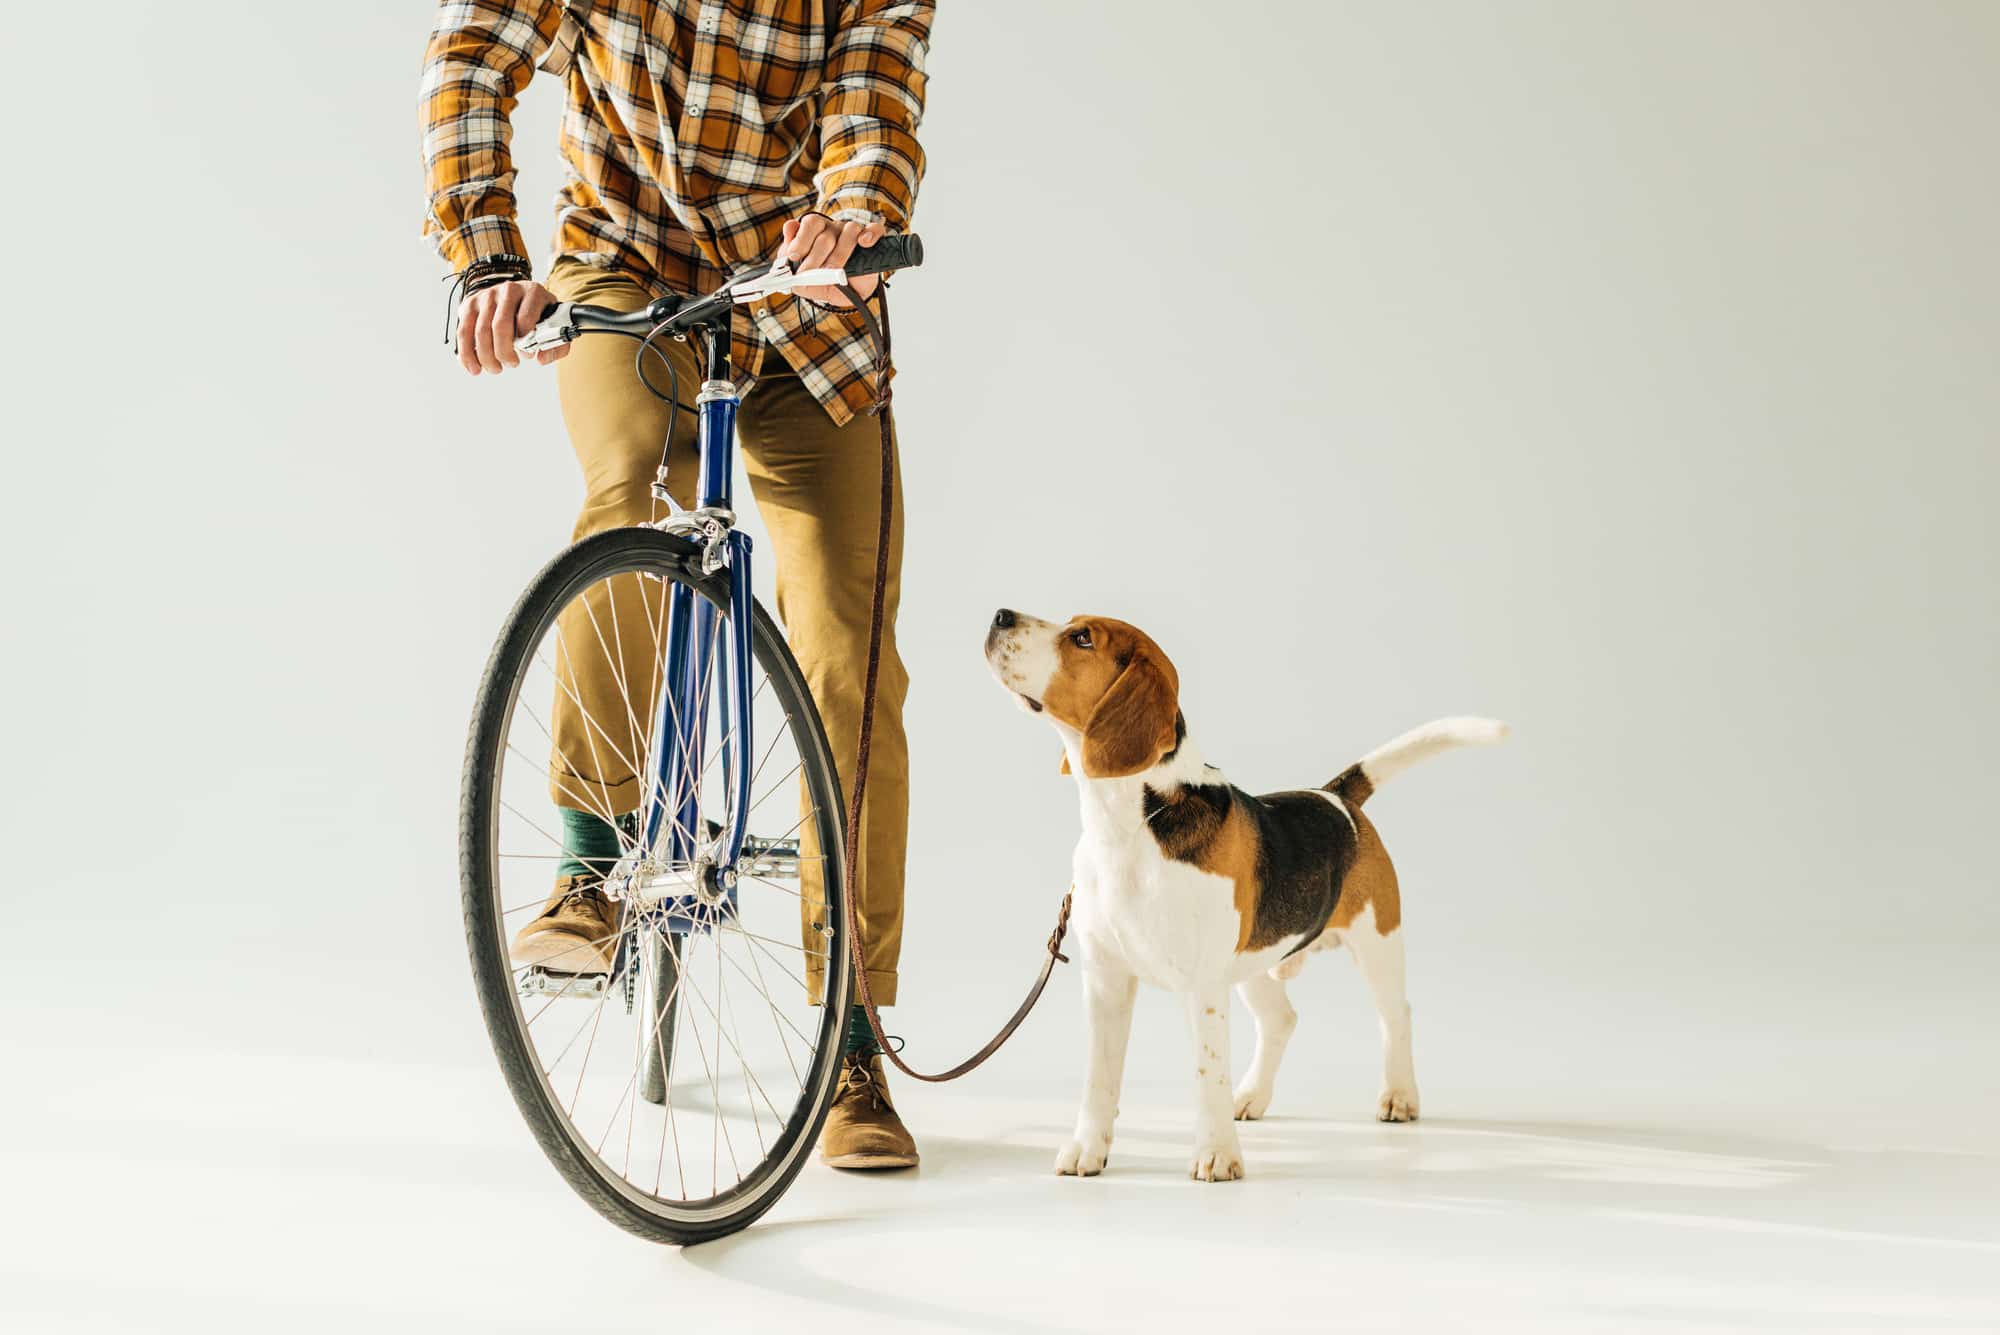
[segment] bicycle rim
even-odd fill
[[[461,874],[469,946],[487,1027],[513,1095],[548,1157],[587,1201],[622,1227],[657,1240],[687,1243],[736,1231],[773,1205],[809,1156],[832,1096],[852,978],[841,905],[839,780],[803,678],[768,616],[756,608],[752,633],[750,855],[731,894],[701,893],[684,860],[639,881],[645,841],[620,816],[640,803],[660,745],[678,745],[699,780],[696,815],[679,826],[697,849],[729,822],[732,712],[722,695],[721,646],[727,639],[726,587],[692,574],[690,545],[648,529],[628,529],[584,540],[547,566],[515,607],[488,663],[469,740],[461,812]],[[607,970],[531,967],[510,958],[510,940],[543,915],[565,849],[562,807],[591,813],[618,829],[619,865],[608,881],[615,924],[590,938],[610,958]],[[711,669],[691,710],[672,709],[666,730],[657,728],[667,610],[676,585],[713,606]]]

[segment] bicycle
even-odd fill
[[[919,238],[894,235],[854,254],[844,271],[759,268],[700,298],[665,297],[634,313],[559,302],[516,347],[529,354],[596,333],[639,339],[639,365],[663,336],[695,342],[706,370],[696,402],[699,475],[697,506],[648,525],[612,530],[579,541],[544,566],[510,611],[481,678],[465,762],[460,811],[461,890],[474,979],[489,1036],[514,1099],[549,1161],[587,1202],[617,1225],[651,1240],[687,1244],[735,1233],[772,1207],[802,1168],[831,1106],[855,983],[842,849],[845,825],[841,786],[818,712],[777,625],[751,594],[752,541],[737,528],[732,495],[737,392],[730,364],[730,312],[756,296],[920,264]],[[590,811],[617,829],[621,853],[601,884],[620,912],[609,971],[572,973],[510,959],[509,931],[543,909],[554,870],[569,854],[551,826],[561,806]],[[620,698],[611,718],[591,718],[575,668],[578,653],[610,661]],[[644,787],[638,810],[621,814],[574,776],[585,759],[593,776],[620,768]],[[568,755],[529,701],[566,699],[582,719],[583,755]],[[797,780],[798,818],[767,803]]]

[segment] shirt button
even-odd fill
[[[687,115],[691,118],[698,118],[702,115],[703,109],[700,104],[694,103],[687,106]]]

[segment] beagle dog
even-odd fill
[[[1128,623],[1090,615],[1058,624],[1001,608],[986,635],[985,654],[992,674],[1030,712],[1047,718],[1062,739],[1062,772],[1076,777],[1083,829],[1074,853],[1071,933],[1080,953],[1088,1034],[1087,1083],[1073,1135],[1055,1157],[1058,1174],[1095,1176],[1108,1160],[1137,983],[1183,993],[1194,1042],[1198,1105],[1191,1176],[1204,1182],[1239,1179],[1244,1165],[1234,1119],[1259,1119],[1270,1105],[1278,1066],[1297,1019],[1285,992],[1309,953],[1345,944],[1359,967],[1380,1016],[1386,1070],[1375,1113],[1383,1121],[1410,1121],[1418,1115],[1396,875],[1363,804],[1379,785],[1417,762],[1459,745],[1498,742],[1506,726],[1479,718],[1447,718],[1425,725],[1372,752],[1319,789],[1251,796],[1204,763],[1179,710],[1177,670],[1153,640]],[[1231,1088],[1228,1025],[1229,989],[1233,985],[1255,1018],[1256,1044],[1247,1075]]]

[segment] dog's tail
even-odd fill
[[[1422,725],[1373,750],[1323,787],[1352,807],[1359,807],[1384,783],[1414,765],[1447,750],[1466,745],[1493,745],[1508,735],[1508,725],[1496,720],[1474,717],[1447,717]]]

